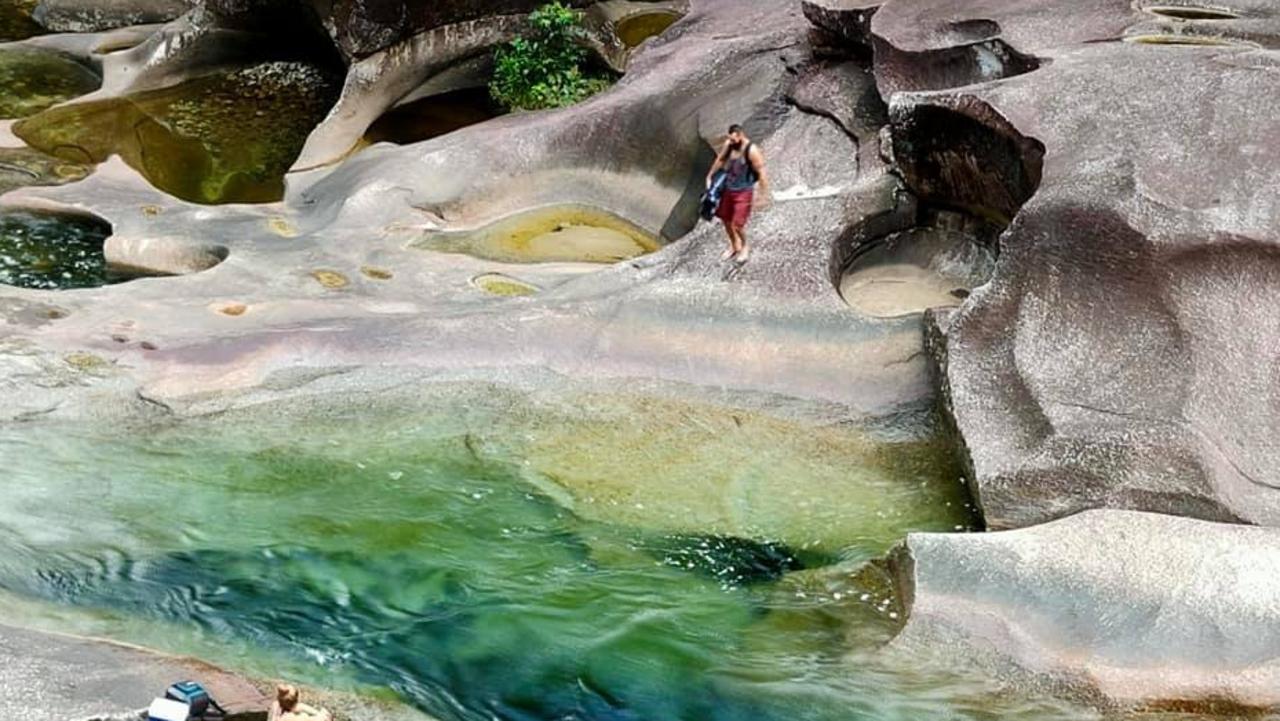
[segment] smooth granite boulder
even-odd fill
[[[1280,290],[1280,123],[1272,110],[1280,100],[1280,55],[1254,45],[1265,32],[1280,38],[1280,21],[1260,3],[1241,3],[1250,39],[1235,21],[1167,20],[1186,26],[1212,25],[1219,42],[1094,42],[1102,32],[1118,37],[1158,16],[1122,3],[1112,27],[1103,2],[1082,18],[1099,24],[1097,34],[1064,24],[1052,33],[1005,3],[887,4],[872,27],[920,39],[919,31],[893,20],[901,11],[915,29],[933,22],[923,8],[936,7],[940,23],[999,17],[1001,38],[1050,60],[1034,72],[946,90],[897,93],[890,102],[895,155],[908,185],[930,203],[1008,220],[996,273],[957,313],[936,316],[940,377],[972,469],[972,488],[991,528],[1021,527],[1101,506],[1273,525],[1280,522],[1280,450],[1274,441],[1280,428],[1276,402],[1277,321],[1269,310]],[[1075,16],[1079,2],[1037,5],[1043,16]]]
[[[79,33],[100,31],[129,26],[166,22],[176,19],[191,9],[196,0],[40,0],[33,14],[34,20],[50,31]]]
[[[884,0],[802,0],[803,13],[816,26],[853,46],[870,49],[870,28],[872,17],[882,4]]]
[[[1280,707],[1280,531],[1126,511],[1092,511],[1033,528],[989,534],[912,534],[894,558],[898,581],[909,619],[889,650],[918,661],[976,668],[1014,686],[1067,696],[1105,708],[1234,713]]]

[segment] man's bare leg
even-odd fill
[[[724,226],[729,242],[730,247],[721,255],[721,260],[728,260],[734,257],[738,248],[738,243],[734,229],[730,223],[725,222]]]
[[[748,261],[750,253],[750,249],[745,236],[745,227],[735,228],[735,259],[740,263]]]

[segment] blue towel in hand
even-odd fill
[[[714,175],[710,186],[702,196],[700,207],[700,214],[703,219],[709,221],[714,219],[727,183],[727,171],[721,170]]]

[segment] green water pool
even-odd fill
[[[8,119],[25,117],[39,112],[54,105],[97,90],[101,83],[100,77],[88,68],[70,57],[51,51],[28,48],[0,49],[0,118]]]
[[[109,225],[99,220],[74,216],[29,212],[9,211],[0,214],[0,283],[35,289],[65,289],[102,286],[117,279],[108,274],[102,246],[112,230]]]
[[[70,162],[92,164],[116,154],[162,191],[188,201],[207,204],[273,202],[283,198],[285,176],[313,128],[325,116],[337,95],[338,80],[323,70],[307,64],[275,62],[198,77],[170,88],[142,92],[123,97],[77,103],[53,108],[15,123],[14,133],[31,146]]]
[[[272,412],[158,428],[100,430],[31,424],[0,428],[0,452],[8,472],[0,477],[0,619],[104,635],[203,657],[251,672],[392,694],[442,719],[812,720],[958,718],[1075,718],[1069,710],[994,695],[979,679],[930,675],[883,658],[878,650],[902,619],[890,583],[862,561],[879,556],[910,530],[965,530],[974,523],[954,469],[929,439],[885,440],[858,428],[818,426],[688,400],[607,394],[537,394],[477,385],[442,385],[422,393],[413,412],[335,411],[305,422]],[[825,487],[815,504],[798,502]]]

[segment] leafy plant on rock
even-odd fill
[[[490,93],[497,102],[510,110],[533,110],[564,107],[581,101],[607,88],[612,83],[610,78],[593,74],[584,66],[588,55],[581,42],[586,33],[582,26],[583,14],[557,0],[535,10],[529,17],[529,32],[523,37],[517,38],[496,50],[494,74],[490,86]]]

